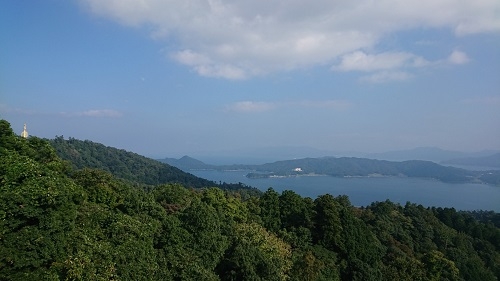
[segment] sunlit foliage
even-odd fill
[[[500,215],[493,212],[462,212],[446,208],[427,208],[410,203],[403,206],[388,201],[375,203],[363,208],[353,207],[346,196],[322,195],[315,199],[304,198],[292,191],[276,192],[271,188],[259,196],[207,186],[201,189],[187,188],[180,184],[159,184],[144,190],[140,184],[117,178],[107,171],[88,168],[75,169],[59,158],[48,142],[34,137],[23,139],[13,133],[8,122],[0,120],[0,280],[497,280],[500,275]]]

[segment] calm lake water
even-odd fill
[[[500,213],[500,187],[481,184],[453,184],[430,180],[410,178],[391,178],[387,177],[373,178],[339,178],[328,176],[306,176],[282,178],[248,179],[244,176],[250,171],[224,171],[202,170],[191,170],[189,172],[199,177],[218,182],[236,183],[240,182],[264,191],[271,187],[277,191],[292,190],[304,197],[310,197],[314,199],[320,195],[328,193],[335,196],[342,195],[349,196],[351,203],[356,206],[365,206],[376,201],[384,201],[388,199],[403,205],[408,201],[426,206],[447,207],[453,207],[459,210],[492,210]]]

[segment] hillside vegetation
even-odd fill
[[[492,212],[458,212],[454,209],[428,208],[409,203],[402,206],[388,201],[376,202],[365,208],[354,208],[346,196],[322,195],[314,199],[302,197],[292,191],[276,192],[271,188],[259,196],[242,197],[239,192],[216,188],[188,189],[179,184],[160,184],[145,190],[130,182],[115,177],[107,171],[87,168],[75,169],[59,157],[49,142],[35,137],[24,139],[15,135],[6,120],[0,121],[0,280],[471,280],[492,281],[500,278],[500,214]]]
[[[179,159],[166,158],[158,160],[176,166],[186,171],[193,169],[236,170],[248,170],[253,171],[246,176],[252,178],[282,177],[306,175],[316,174],[338,177],[363,177],[378,176],[401,177],[410,177],[432,179],[450,183],[485,183],[495,185],[500,185],[500,170],[482,171],[473,171],[452,167],[443,166],[430,161],[412,160],[399,162],[373,159],[349,157],[342,157],[338,158],[334,157],[306,158],[280,161],[258,165],[224,165],[218,166],[206,164],[195,159],[186,156]]]
[[[52,140],[48,140],[56,152],[58,156],[70,163],[74,169],[92,168],[106,171],[114,175],[115,177],[139,184],[152,186],[160,184],[173,183],[181,184],[186,187],[199,188],[210,186],[215,187],[220,187],[224,189],[248,189],[249,192],[256,193],[260,193],[257,189],[248,187],[241,183],[236,184],[224,183],[218,183],[194,176],[170,165],[121,149],[106,146],[102,144],[86,140],[84,141],[73,138],[65,139],[61,135]]]

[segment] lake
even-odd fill
[[[403,205],[408,201],[426,206],[447,207],[453,207],[458,210],[492,210],[500,213],[500,187],[482,184],[458,184],[444,183],[439,181],[413,178],[385,177],[357,178],[339,178],[328,176],[306,176],[279,178],[250,179],[244,176],[250,171],[225,171],[203,170],[191,170],[188,172],[199,177],[218,182],[236,183],[240,182],[264,191],[270,187],[279,192],[286,190],[292,190],[304,197],[310,197],[314,199],[318,196],[328,193],[335,196],[342,195],[349,196],[351,203],[356,206],[365,206],[376,201],[384,201],[388,199]]]

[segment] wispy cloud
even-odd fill
[[[217,63],[212,60],[205,55],[195,52],[191,50],[184,50],[176,53],[171,54],[171,57],[181,63],[192,67],[198,74],[202,76],[213,77],[224,77],[230,79],[241,79],[245,78],[245,72],[240,68],[230,64],[225,64]]]
[[[342,56],[340,64],[332,67],[333,70],[340,71],[371,71],[395,69],[406,67],[420,67],[428,65],[430,62],[421,57],[405,52],[388,52],[377,54],[367,54],[361,51],[358,51]]]
[[[318,101],[305,100],[301,101],[293,101],[271,102],[246,101],[238,102],[225,106],[228,111],[243,113],[257,113],[269,111],[284,108],[309,109],[324,109],[345,110],[351,107],[352,105],[349,101],[341,100],[328,100]]]
[[[466,53],[463,53],[465,52],[455,50],[455,51],[452,52],[448,58],[448,62],[452,64],[458,64],[456,65],[464,64],[468,63],[470,60]]]
[[[262,112],[271,110],[275,108],[277,106],[273,103],[269,102],[264,102],[244,101],[240,101],[242,102],[238,102],[228,105],[226,108],[227,110],[237,112],[247,113]]]
[[[347,59],[355,55],[363,55],[362,50],[372,50],[387,34],[419,28],[435,29],[448,29],[458,36],[486,32],[500,32],[500,19],[497,12],[500,8],[500,0],[461,1],[459,6],[455,1],[444,0],[376,1],[367,0],[353,1],[328,1],[279,0],[273,1],[211,1],[177,0],[166,1],[150,0],[135,1],[97,0],[79,0],[93,13],[110,18],[129,26],[148,26],[154,39],[173,38],[178,44],[168,56],[179,63],[191,68],[199,75],[232,79],[240,79],[268,73],[318,65],[332,64],[340,58]],[[340,69],[376,67],[386,71],[393,64],[411,64],[418,56],[402,52],[389,52],[382,55],[366,55],[365,59],[374,59],[372,66],[345,61]]]
[[[39,114],[37,111],[28,109],[18,108],[12,108],[5,104],[0,104],[0,113],[11,113],[23,115],[34,115]]]
[[[108,109],[93,109],[89,110],[76,112],[60,112],[60,115],[66,117],[84,117],[103,118],[116,118],[121,117],[124,115],[122,113],[116,110]]]
[[[425,67],[429,67],[443,65],[459,65],[468,63],[470,60],[468,56],[465,52],[454,50],[447,58],[431,61],[419,56],[405,52],[387,52],[376,54],[368,54],[362,51],[357,51],[345,55],[340,58],[340,62],[336,65],[332,67],[332,71],[339,71],[346,72],[350,71],[367,72],[372,72],[373,74],[362,76],[359,81],[375,83],[382,83],[392,81],[403,81],[408,80],[414,76],[412,70]]]
[[[22,115],[38,116],[36,115],[45,116],[50,116],[75,117],[84,117],[107,118],[115,118],[122,117],[123,113],[119,111],[111,109],[93,109],[82,111],[66,112],[68,111],[60,112],[46,112],[34,110],[19,108],[12,108],[4,104],[0,104],[0,113],[12,113]]]
[[[360,77],[360,81],[374,83],[383,83],[391,81],[404,81],[408,80],[412,78],[412,74],[402,71],[382,71],[369,75]]]
[[[330,100],[314,101],[306,100],[304,101],[285,103],[282,105],[286,106],[302,108],[310,108],[325,109],[344,110],[348,109],[352,107],[352,103],[348,101],[344,100]]]

